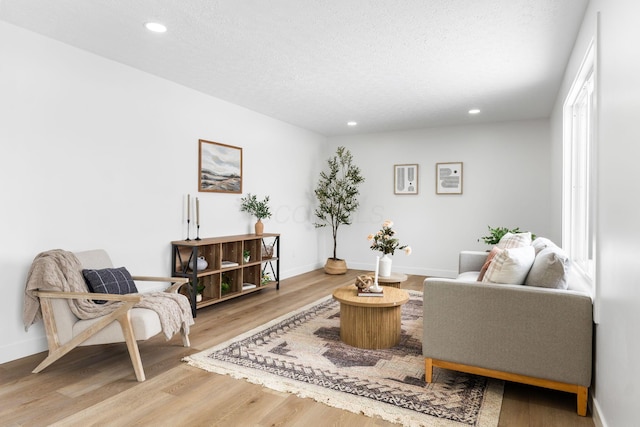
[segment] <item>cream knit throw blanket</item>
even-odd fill
[[[33,324],[42,319],[39,300],[33,293],[37,290],[49,290],[75,292],[89,292],[82,273],[82,265],[73,253],[58,249],[44,252],[36,256],[29,271],[26,285],[23,312],[23,320],[26,330]],[[190,305],[186,297],[177,293],[154,292],[141,294],[142,300],[134,306],[154,310],[159,316],[163,332],[167,340],[184,328],[185,333],[189,334],[189,327],[194,324]],[[117,309],[123,302],[109,301],[104,304],[97,304],[89,299],[68,299],[69,306],[74,315],[80,319],[91,319],[109,314]]]

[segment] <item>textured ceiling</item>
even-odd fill
[[[578,29],[589,0],[217,0],[0,0],[0,19],[63,42],[278,119],[328,136],[470,123],[541,118],[549,116]],[[142,25],[148,21],[162,22],[169,28],[165,34],[150,33]],[[481,108],[481,114],[471,117],[466,112],[473,107]],[[350,119],[359,122],[355,129],[345,126]]]

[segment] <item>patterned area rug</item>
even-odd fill
[[[363,350],[341,343],[339,333],[339,303],[329,296],[224,343],[184,359],[189,364],[208,371],[228,375],[280,391],[293,393],[301,397],[314,399],[331,406],[408,426],[497,426],[503,394],[503,382],[435,368],[433,384],[426,384],[424,380],[424,359],[422,355],[422,292],[409,291],[410,301],[402,307],[402,335],[400,345],[387,350]]]

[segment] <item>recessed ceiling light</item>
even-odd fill
[[[357,122],[353,121],[350,121],[346,123],[348,124],[346,125],[351,126],[357,126]]]
[[[478,114],[480,113],[480,109],[470,109],[468,112],[468,113],[473,115],[474,114]]]
[[[145,24],[145,27],[152,32],[163,33],[167,31],[167,29],[165,25],[155,22],[149,22]]]

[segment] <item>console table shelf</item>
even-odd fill
[[[172,248],[171,270],[173,276],[190,278],[190,282],[183,286],[180,291],[190,299],[194,318],[197,309],[261,290],[265,287],[275,285],[279,290],[279,275],[280,234],[265,233],[261,235],[252,234],[204,238],[200,240],[184,240],[171,242]],[[206,260],[206,267],[199,270],[197,268],[199,258]],[[249,253],[248,260],[245,260],[245,253]],[[202,288],[199,298],[198,286]]]

